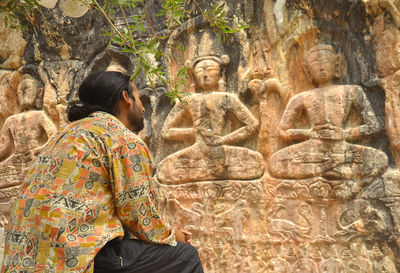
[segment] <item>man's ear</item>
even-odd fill
[[[132,103],[132,100],[127,91],[125,90],[124,90],[121,95],[121,100],[123,103],[127,103],[130,107]]]

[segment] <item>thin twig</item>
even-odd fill
[[[133,34],[131,28],[129,27],[129,23],[125,12],[122,6],[118,2],[119,8],[120,8],[124,18],[127,28],[128,31],[131,39],[132,39],[132,42],[134,39]],[[134,43],[132,43],[132,48],[134,51],[138,51],[135,46]]]
[[[96,7],[96,9],[98,9],[106,19],[108,21],[112,28],[118,35],[122,39],[127,43],[127,45],[135,50],[136,50],[135,46],[128,41],[124,36],[117,28],[105,12],[101,7],[96,0],[92,0],[92,3],[95,3]]]
[[[147,20],[149,24],[151,33],[155,36],[159,43],[161,44],[161,42],[158,35],[156,33],[153,27],[152,22],[150,18],[149,13],[145,4],[142,0],[141,1],[141,3],[145,12]]]
[[[204,13],[198,2],[195,0],[193,0],[193,1],[200,11],[203,17],[207,19],[207,21],[211,22]]]

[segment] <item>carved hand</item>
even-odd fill
[[[322,124],[324,125],[319,125],[312,128],[311,131],[311,137],[313,138],[326,139],[335,140],[339,140],[343,139],[343,129],[339,127],[329,124]]]
[[[223,144],[223,137],[214,134],[214,133],[210,128],[206,129],[207,128],[198,128],[198,130],[200,134],[203,138],[205,144],[207,145],[214,146],[218,146]]]

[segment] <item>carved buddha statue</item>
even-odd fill
[[[29,77],[25,77],[18,86],[17,94],[20,107],[23,112],[13,115],[7,118],[2,128],[1,134],[0,151],[0,162],[4,160],[13,154],[28,155],[36,156],[44,146],[46,142],[51,136],[57,132],[57,128],[43,110],[35,110],[35,102],[40,94],[40,83],[36,80]]]
[[[167,184],[179,184],[193,182],[231,179],[236,180],[246,180],[257,179],[263,175],[263,160],[260,153],[236,145],[257,133],[259,122],[235,94],[225,92],[225,82],[223,74],[223,65],[228,63],[229,57],[205,56],[195,60],[191,66],[194,77],[193,94],[183,102],[178,102],[167,117],[162,130],[163,139],[180,141],[195,140],[193,145],[170,155],[159,164],[157,176],[160,182]],[[242,123],[240,128],[233,128],[233,118]],[[182,124],[191,124],[189,127],[181,128]]]
[[[292,141],[293,144],[274,153],[270,159],[270,175],[278,178],[299,179],[318,177],[323,177],[327,179],[359,179],[365,177],[374,177],[384,172],[387,167],[388,161],[386,154],[375,148],[349,143],[350,141],[368,136],[379,131],[379,123],[369,102],[361,87],[356,85],[334,85],[331,80],[337,75],[340,59],[335,53],[334,48],[329,45],[319,45],[310,49],[305,59],[304,69],[310,81],[315,85],[314,89],[297,94],[291,99],[286,107],[278,128],[280,137],[287,141]]]

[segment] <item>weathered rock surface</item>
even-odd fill
[[[227,16],[251,27],[228,36],[225,44],[218,43],[218,37],[200,17],[193,3],[193,13],[180,27],[167,28],[165,18],[153,16],[158,5],[157,1],[146,1],[155,31],[169,35],[168,41],[162,45],[168,56],[161,64],[173,79],[184,65],[189,66],[189,79],[182,91],[191,93],[186,102],[170,105],[165,86],[149,87],[143,76],[137,80],[145,109],[145,129],[139,134],[148,144],[151,151],[165,217],[173,224],[193,232],[193,244],[198,248],[206,272],[400,272],[400,93],[400,2],[392,0],[333,1],[313,0],[225,0]],[[116,69],[132,73],[135,67],[134,59],[113,46],[107,48],[107,39],[102,35],[108,24],[96,11],[87,9],[74,0],[40,0],[40,8],[20,18],[27,28],[24,33],[0,27],[0,127],[2,131],[0,147],[0,237],[5,230],[11,202],[30,163],[53,133],[66,123],[65,110],[84,77],[92,71]],[[213,1],[201,3],[205,9],[213,6]],[[144,12],[138,8],[129,14]]]

